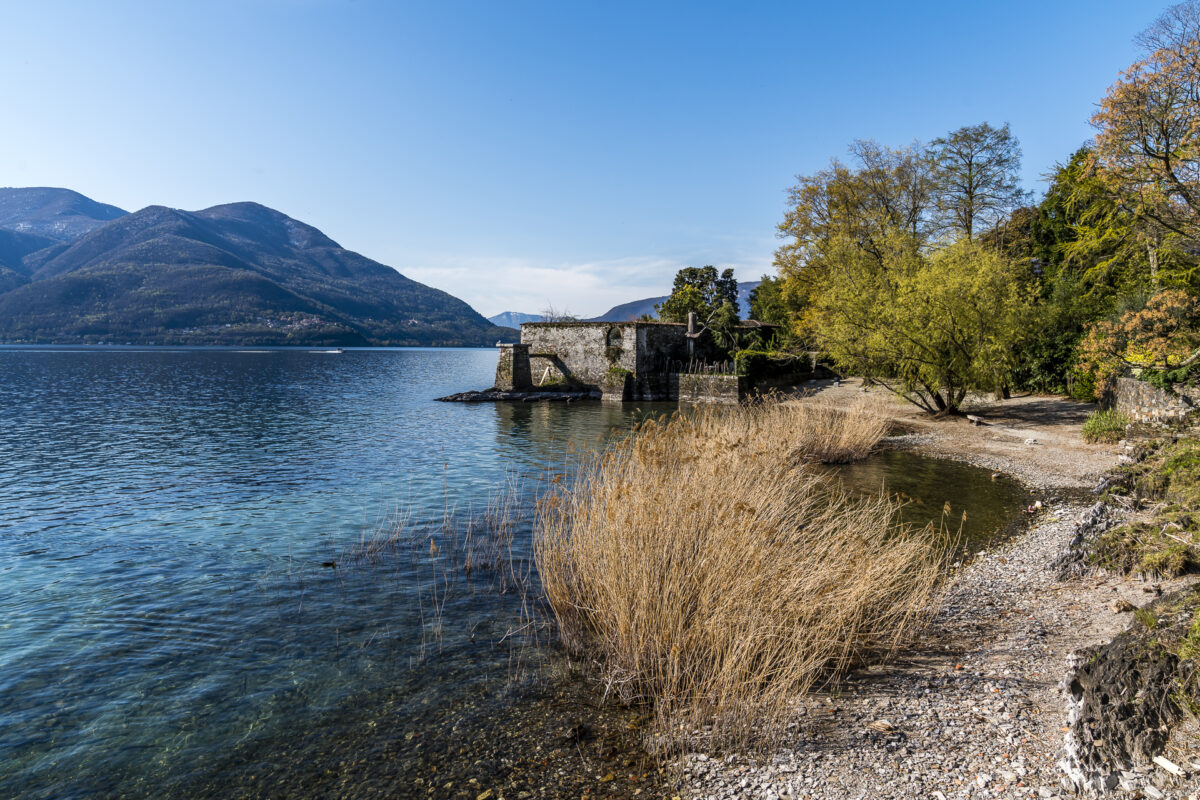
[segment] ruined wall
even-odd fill
[[[528,349],[524,344],[500,344],[494,387],[501,391],[523,391],[531,388],[530,363],[527,355]]]
[[[565,383],[600,391],[604,399],[641,401],[687,399],[694,402],[735,402],[751,390],[750,382],[726,376],[698,375],[684,387],[682,373],[692,361],[713,362],[729,357],[717,349],[711,335],[705,334],[692,341],[686,335],[687,325],[649,322],[597,323],[564,322],[560,323],[527,323],[521,326],[521,346],[527,349],[530,380],[534,388]]]
[[[689,359],[686,326],[681,324],[642,324],[637,327],[638,347],[638,357],[635,372],[633,391],[636,400],[666,400],[677,399],[677,373],[685,367]]]
[[[745,391],[744,380],[735,375],[721,374],[678,374],[678,401],[688,403],[711,403],[734,404],[739,402]]]
[[[631,323],[530,323],[522,326],[522,344],[529,346],[530,371],[534,385],[565,380],[600,389],[606,399],[627,400],[665,400],[675,398],[675,372],[688,361],[687,341],[683,324]]]
[[[1132,378],[1119,378],[1112,399],[1112,405],[1135,421],[1142,423],[1166,422],[1180,419],[1195,410],[1200,404],[1200,388],[1190,387],[1178,387],[1175,394],[1158,388],[1146,382]]]
[[[567,379],[595,388],[601,388],[605,382],[609,372],[615,368],[633,373],[636,369],[636,323],[531,323],[522,326],[522,344],[528,346],[530,357],[530,371],[535,385],[540,385],[547,379],[551,381]]]

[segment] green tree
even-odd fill
[[[890,238],[899,231],[922,246],[928,239],[932,181],[928,157],[917,144],[894,150],[869,141],[859,141],[850,147],[852,162],[848,165],[834,159],[828,168],[808,176],[797,176],[797,183],[788,190],[788,206],[783,220],[777,227],[777,236],[786,241],[775,253],[775,265],[781,275],[783,297],[791,312],[793,332],[808,340],[814,331],[813,303],[831,272],[840,269],[848,251],[881,265],[888,254]]]
[[[749,315],[751,319],[766,323],[786,325],[790,322],[789,309],[783,293],[783,282],[782,278],[763,275],[760,284],[749,293]]]
[[[1094,151],[1096,174],[1099,183],[1113,197],[1136,242],[1145,250],[1153,292],[1164,286],[1195,282],[1195,259],[1188,259],[1186,275],[1163,274],[1163,254],[1192,249],[1200,236],[1200,2],[1187,2],[1171,7],[1137,40],[1145,56],[1129,67],[1109,89],[1092,121],[1098,130]]]
[[[830,273],[828,284],[817,298],[817,341],[844,369],[869,377],[931,413],[956,413],[969,391],[998,391],[1007,384],[1017,363],[1017,352],[1033,306],[1019,265],[980,244],[964,240],[927,255],[911,236],[897,232],[888,239],[886,255],[881,264],[851,246],[842,253],[841,268]]]
[[[687,322],[688,312],[695,312],[701,323],[706,323],[725,303],[731,303],[736,322],[737,296],[737,283],[733,269],[726,269],[719,274],[714,266],[707,265],[703,267],[689,267],[681,269],[676,274],[671,295],[662,303],[654,307],[660,319],[669,322]]]
[[[1028,195],[1020,186],[1021,149],[1018,140],[1011,132],[1007,123],[998,129],[985,122],[977,125],[962,127],[930,143],[930,154],[933,164],[933,178],[936,213],[941,229],[972,239],[979,233],[994,225],[1024,203]]]

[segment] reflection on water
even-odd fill
[[[515,475],[524,509],[543,482],[569,472],[572,460],[661,406],[435,403],[432,398],[491,383],[496,357],[492,350],[372,350],[347,352],[0,348],[0,629],[0,783],[6,797],[474,797],[490,788],[557,786],[548,795],[581,796],[607,771],[624,777],[603,784],[605,795],[655,794],[640,777],[646,769],[629,750],[640,723],[633,711],[598,711],[578,680],[547,680],[573,671],[547,649],[519,648],[532,597],[521,591],[496,592],[494,575],[449,570],[429,546],[444,518],[463,520],[484,510],[489,497]],[[344,555],[399,517],[417,530],[412,547],[377,563],[357,563]],[[844,477],[875,489],[885,475],[915,477],[918,464],[887,453],[874,463],[842,469]],[[932,466],[925,482],[889,484],[940,509],[945,476]],[[994,492],[985,508],[965,478],[958,482],[971,518],[985,519],[1011,500]],[[516,571],[529,569],[530,522],[526,513],[514,533]]]
[[[965,545],[974,551],[992,539],[1010,532],[1022,517],[1022,511],[1029,502],[1029,492],[1013,479],[1002,476],[993,477],[990,471],[955,461],[927,457],[908,451],[884,450],[861,462],[831,467],[831,472],[842,480],[846,487],[859,493],[877,493],[882,490],[902,501],[901,517],[903,521],[920,526],[932,523],[935,527],[943,524],[952,532],[961,530]]]

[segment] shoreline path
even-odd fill
[[[837,693],[803,698],[800,720],[770,760],[690,754],[683,763],[684,796],[695,798],[837,798],[1073,798],[1059,766],[1068,706],[1058,685],[1068,670],[1067,656],[1075,650],[1110,640],[1129,623],[1133,612],[1116,612],[1118,597],[1138,608],[1189,580],[1153,584],[1114,576],[1059,581],[1046,566],[1066,548],[1088,501],[1087,491],[1117,462],[1117,447],[1083,443],[1079,426],[1094,407],[1058,397],[1026,396],[1004,401],[980,401],[967,410],[987,422],[977,427],[965,419],[934,420],[915,408],[896,404],[894,417],[908,432],[889,440],[889,445],[960,460],[1012,475],[1041,496],[1046,507],[1028,530],[977,558],[957,574],[932,625],[911,648],[897,655],[886,667],[857,672]],[[826,384],[808,397],[837,403],[863,393],[857,380]],[[1199,784],[1164,788],[1164,796],[1185,798],[1197,791]]]

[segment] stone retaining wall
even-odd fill
[[[1119,378],[1112,398],[1111,405],[1128,416],[1136,422],[1143,423],[1166,422],[1183,418],[1200,406],[1200,388],[1190,387],[1178,387],[1175,393],[1168,392],[1144,381],[1131,378]]]
[[[678,398],[679,402],[700,403],[714,403],[737,404],[742,397],[744,380],[735,375],[721,374],[678,374]]]

